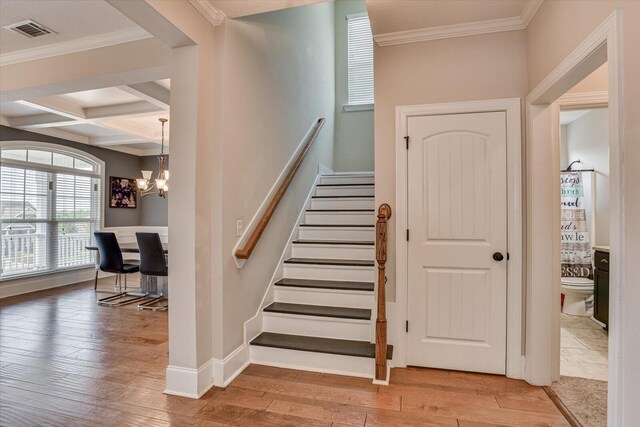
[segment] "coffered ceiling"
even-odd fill
[[[160,117],[169,117],[170,79],[150,74],[146,82],[138,71],[137,80],[108,83],[100,69],[96,69],[95,77],[86,81],[82,91],[70,92],[64,83],[46,95],[35,96],[36,91],[23,90],[20,96],[4,97],[5,93],[15,73],[8,70],[13,66],[28,71],[17,76],[29,86],[29,75],[43,72],[42,68],[48,66],[62,69],[79,65],[65,62],[65,54],[87,51],[108,46],[121,47],[123,43],[147,39],[151,36],[104,0],[0,0],[0,69],[0,124],[137,155],[157,154],[160,147]],[[3,27],[26,20],[32,20],[51,30],[51,34],[32,38]],[[130,53],[113,57],[126,61]],[[43,65],[43,61],[57,61]]]

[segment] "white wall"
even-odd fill
[[[223,198],[220,202],[224,208],[222,219],[223,288],[222,292],[223,320],[223,355],[216,349],[216,357],[221,358],[243,344],[243,323],[255,315],[301,208],[317,174],[319,162],[332,168],[333,151],[335,90],[334,71],[334,3],[322,3],[226,21],[216,29],[216,50],[219,54],[220,78],[216,81],[220,107],[220,138],[222,145]],[[232,257],[233,249],[239,239],[236,235],[236,220],[242,220],[247,226],[272,186],[317,117],[326,117],[326,122],[255,250],[242,269],[238,270]]]
[[[344,106],[348,103],[347,24],[346,16],[350,14],[362,13],[367,11],[364,0],[336,0],[335,5],[335,134],[334,161],[334,170],[339,172],[352,171],[374,171],[374,110],[362,111],[344,111]]]
[[[593,240],[596,245],[609,246],[609,145],[608,108],[598,108],[591,111],[568,124],[564,136],[563,144],[566,151],[566,163],[561,164],[564,169],[572,161],[580,159],[581,163],[573,166],[581,169],[595,169],[595,227],[596,233]]]

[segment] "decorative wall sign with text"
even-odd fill
[[[592,177],[590,172],[562,172],[561,178],[561,277],[592,277],[592,246],[590,233],[592,218]]]

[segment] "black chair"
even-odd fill
[[[116,284],[120,291],[114,295],[98,300],[98,305],[117,306],[137,302],[147,297],[147,295],[135,295],[126,291],[126,274],[139,272],[139,265],[130,261],[126,264],[123,259],[122,253],[115,234],[103,232],[95,232],[94,235],[99,251],[100,263],[99,267],[100,271],[116,274]],[[122,289],[122,276],[125,275],[125,290]]]
[[[160,236],[156,233],[143,233],[137,232],[136,236],[140,253],[140,273],[147,276],[153,276],[157,282],[157,277],[168,277],[168,268],[167,261],[161,241]],[[159,294],[152,300],[138,305],[138,309],[165,310],[169,307],[167,304],[161,305],[156,305],[161,302],[167,300],[167,294],[163,292],[162,287],[158,286]]]

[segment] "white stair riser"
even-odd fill
[[[376,193],[373,186],[341,186],[339,187],[316,187],[316,196],[372,196]]]
[[[375,240],[375,229],[372,227],[350,228],[340,227],[342,228],[322,227],[299,227],[299,239],[318,240],[337,240],[341,241],[346,240],[373,241]]]
[[[284,278],[309,279],[343,281],[361,281],[372,282],[374,279],[374,267],[362,267],[315,265],[291,264],[284,264]]]
[[[373,291],[349,291],[291,287],[275,286],[274,299],[275,301],[284,303],[301,304],[328,306],[336,306],[354,308],[372,309],[374,302],[374,295]]]
[[[375,209],[375,200],[366,198],[331,198],[325,199],[319,198],[321,199],[312,199],[310,209]]]
[[[309,371],[329,373],[370,378],[374,377],[375,360],[370,358],[336,355],[331,354],[299,351],[258,346],[251,346],[251,363],[258,364]]]
[[[313,258],[336,259],[354,259],[375,260],[375,250],[374,246],[355,245],[340,245],[292,244],[292,257],[297,258]]]
[[[263,315],[263,328],[265,332],[270,332],[295,335],[352,340],[367,341],[371,341],[371,332],[372,330],[370,321],[317,317],[264,312]]]
[[[374,184],[374,176],[370,175],[363,175],[361,176],[355,175],[353,176],[324,176],[320,178],[320,184]]]
[[[361,213],[351,212],[307,212],[305,215],[305,223],[308,224],[374,224],[376,220],[373,212],[365,212]]]

